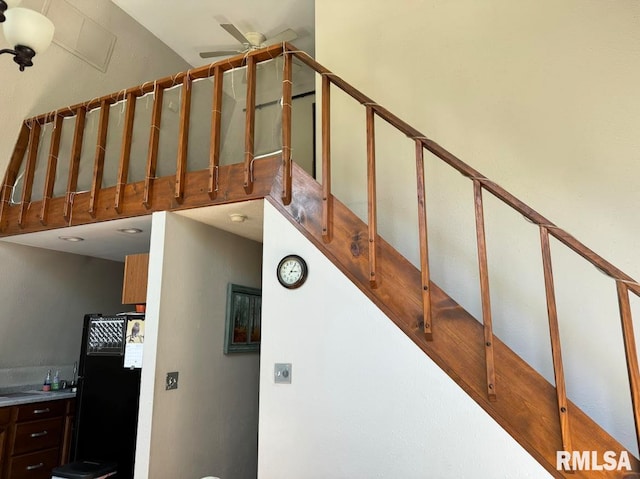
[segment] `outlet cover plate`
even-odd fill
[[[173,390],[178,388],[178,377],[179,373],[177,372],[168,372],[166,378],[166,390]]]
[[[291,384],[292,363],[275,363],[274,372],[274,382],[282,384]]]

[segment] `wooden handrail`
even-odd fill
[[[317,62],[307,54],[294,48],[293,46],[286,44],[285,50],[291,53],[299,60],[320,74],[329,78],[331,83],[338,87],[361,104],[366,104],[375,110],[376,115],[386,121],[408,137],[420,141],[426,149],[461,173],[465,176],[480,181],[484,189],[517,211],[533,223],[546,226],[551,235],[584,258],[613,279],[625,281],[628,286],[629,290],[640,296],[640,283],[629,276],[576,239],[528,206],[523,202],[442,147],[422,133],[405,122],[385,108],[379,105]]]

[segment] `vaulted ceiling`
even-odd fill
[[[200,57],[198,52],[216,50],[234,50],[242,46],[226,31],[220,27],[220,23],[232,23],[243,33],[252,31],[262,33],[269,39],[286,29],[293,29],[299,37],[292,43],[314,56],[314,0],[280,0],[276,1],[254,0],[227,0],[223,1],[193,0],[178,2],[167,0],[111,0],[192,65],[197,66],[211,62]]]

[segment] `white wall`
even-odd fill
[[[40,384],[44,379],[48,369],[60,369],[61,379],[72,379],[72,363],[79,360],[84,313],[114,313],[122,310],[121,298],[124,264],[95,258],[0,242],[0,356],[0,388]]]
[[[261,479],[419,478],[508,477],[516,471],[519,478],[550,477],[548,473],[527,453],[413,343],[325,257],[267,202],[265,202],[263,284],[263,327],[260,380],[259,473]],[[298,290],[286,290],[276,281],[275,270],[280,258],[289,253],[301,254],[309,265],[308,281]],[[276,362],[292,363],[291,385],[274,384],[273,369]]]
[[[640,225],[636,218],[640,194],[637,184],[640,117],[639,2],[631,1],[572,0],[563,2],[490,0],[369,2],[316,1],[317,60],[539,211],[635,278],[640,278],[640,265],[636,254]],[[621,338],[614,282],[552,243],[568,393],[572,399],[632,451],[637,451]],[[485,201],[494,322],[497,335],[553,382],[538,230],[488,197]],[[431,269],[434,281],[476,316],[480,315],[471,182],[428,156],[426,165],[429,214]],[[380,233],[418,265],[414,144],[378,120],[376,124]],[[333,185],[338,196],[360,215],[366,215],[364,107],[346,103],[342,94],[332,89],[332,131]],[[635,302],[635,316],[640,318],[640,301]]]
[[[257,459],[258,391],[259,355],[255,353],[223,355],[227,283],[231,283],[260,288],[262,248],[260,244],[171,213],[162,212],[153,214],[147,306],[145,347],[135,474],[136,478],[198,478],[211,475],[226,479],[247,479],[256,477]],[[178,390],[165,391],[166,372],[179,371]]]
[[[0,129],[2,136],[0,143],[0,171],[4,174],[22,123],[25,118],[81,102],[186,70],[189,66],[171,50],[109,0],[97,0],[90,2],[82,0],[68,0],[70,4],[114,34],[117,38],[106,74],[84,62],[56,44],[52,44],[48,50],[34,58],[34,65],[21,73],[9,55],[3,55],[0,59],[0,74],[2,78],[2,94],[0,98]],[[40,11],[45,0],[24,0],[21,6]],[[0,46],[9,47],[0,30]]]

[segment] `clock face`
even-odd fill
[[[277,269],[277,276],[280,283],[286,288],[293,289],[302,285],[306,279],[307,273],[307,268],[305,260],[297,255],[288,255],[281,260]]]

